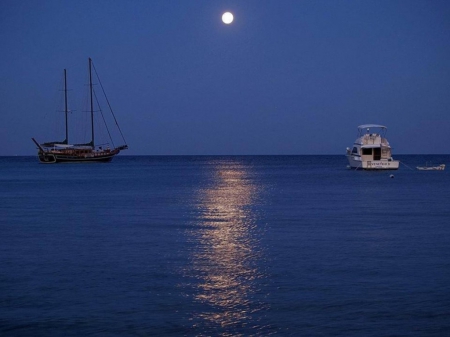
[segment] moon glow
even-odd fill
[[[229,12],[225,12],[222,16],[222,21],[226,24],[228,24],[232,23],[233,19],[234,19],[233,14]]]

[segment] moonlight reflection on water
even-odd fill
[[[203,303],[205,310],[195,315],[194,320],[199,320],[208,325],[215,326],[243,326],[252,321],[252,313],[261,309],[263,305],[255,303],[253,294],[258,290],[256,280],[263,276],[257,267],[257,262],[261,257],[256,224],[256,217],[251,208],[258,196],[258,187],[254,184],[249,176],[248,167],[234,164],[221,164],[216,166],[213,181],[210,188],[200,191],[198,199],[198,208],[199,212],[198,221],[194,229],[189,234],[194,244],[191,259],[192,275],[196,280],[194,292],[194,300]]]

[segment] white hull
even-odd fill
[[[432,167],[428,166],[422,167],[417,167],[417,170],[432,171],[436,171],[436,170],[440,171],[445,169],[445,164],[440,164],[442,165]]]
[[[399,167],[399,161],[393,160],[380,160],[362,161],[360,157],[351,156],[347,156],[349,163],[349,164],[352,169],[375,170],[397,170]]]

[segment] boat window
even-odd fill
[[[352,152],[352,154],[357,154],[358,152],[357,148],[355,147],[353,147]]]
[[[362,150],[362,154],[365,155],[371,155],[372,153],[372,148],[363,148]]]

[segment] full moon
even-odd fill
[[[233,14],[229,12],[225,12],[222,16],[222,20],[225,24],[229,24],[233,21],[234,17],[233,19]]]

